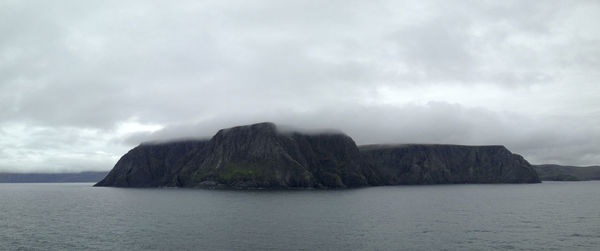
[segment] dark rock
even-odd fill
[[[178,179],[179,173],[184,166],[193,159],[202,158],[207,141],[199,141],[188,141],[174,142],[159,144],[142,144],[131,150],[120,159],[104,179],[97,183],[96,186],[136,187],[182,186]]]
[[[153,187],[162,186],[201,187],[216,187],[225,186],[235,188],[306,188],[313,187],[338,188],[364,186],[368,184],[367,177],[372,176],[372,172],[363,165],[360,152],[351,138],[342,134],[329,134],[311,135],[296,133],[278,133],[276,126],[270,122],[221,130],[210,141],[192,141],[163,144],[143,144],[135,148],[121,158],[115,167],[103,181],[99,182],[97,186]]]
[[[537,183],[539,179],[536,172],[524,158],[511,152],[503,146],[474,146],[452,145],[425,145],[410,144],[406,145],[376,145],[360,146],[361,151],[369,161],[368,162],[379,170],[384,175],[386,184],[436,184],[459,183]]]
[[[351,138],[341,133],[307,134],[296,132],[280,132],[274,124],[269,122],[220,130],[211,140],[184,141],[159,144],[143,144],[133,149],[121,158],[110,173],[96,186],[147,187],[176,186],[181,187],[277,188],[340,188],[381,185],[437,183],[506,183],[539,182],[536,173],[522,157],[513,154],[501,146],[472,147],[466,146],[416,145],[388,146],[366,146],[359,149]]]

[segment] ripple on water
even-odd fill
[[[216,191],[181,189],[134,189],[94,188],[89,184],[0,184],[0,225],[0,249],[89,250],[142,249],[146,250],[201,249],[205,250],[274,249],[299,250],[395,250],[399,249],[500,250],[512,249],[527,250],[546,250],[591,249],[600,246],[600,220],[597,210],[600,206],[600,182],[546,183],[529,185],[466,185],[378,187],[361,189],[322,191]]]

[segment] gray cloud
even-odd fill
[[[0,118],[0,168],[8,170],[74,170],[109,169],[114,161],[130,147],[142,141],[180,137],[209,137],[219,128],[252,122],[271,121],[303,128],[340,128],[361,143],[406,142],[473,144],[503,144],[535,163],[552,162],[563,164],[599,164],[600,120],[599,82],[600,34],[594,24],[600,22],[600,4],[594,1],[560,2],[509,1],[495,2],[467,1],[272,1],[181,1],[175,4],[158,1],[108,1],[91,3],[76,1],[8,1],[0,4],[0,106],[4,108]]]
[[[469,108],[456,104],[441,102],[431,102],[424,105],[408,105],[400,107],[382,106],[359,106],[348,104],[341,107],[321,109],[314,112],[259,112],[220,117],[195,124],[184,124],[171,126],[155,132],[134,135],[124,140],[131,144],[147,141],[158,141],[181,138],[209,138],[221,128],[265,121],[273,121],[284,127],[292,127],[312,131],[338,129],[354,138],[357,144],[392,143],[435,143],[481,145],[499,144],[525,156],[534,163],[569,163],[581,165],[592,163],[599,157],[596,140],[600,135],[600,129],[596,126],[598,119],[581,123],[581,118],[568,116],[560,117],[534,117],[511,112],[497,112],[482,108]]]

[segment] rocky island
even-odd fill
[[[522,157],[501,146],[421,145],[377,145],[357,146],[352,138],[342,133],[331,133],[310,134],[293,131],[281,131],[273,123],[261,123],[222,129],[210,139],[159,143],[144,143],[131,150],[120,159],[104,179],[95,186],[136,187],[278,188],[345,188],[367,186],[413,184],[480,183],[540,183],[538,175],[531,165]]]

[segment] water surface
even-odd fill
[[[181,189],[135,189],[92,187],[92,183],[36,184],[0,184],[0,249],[49,250],[81,249],[98,250],[252,250],[261,249],[310,250],[389,250],[406,249],[411,250],[434,249],[465,250],[473,249],[592,250],[600,246],[600,181],[583,182],[545,182],[541,184],[398,186],[343,190],[313,191],[236,191]]]

